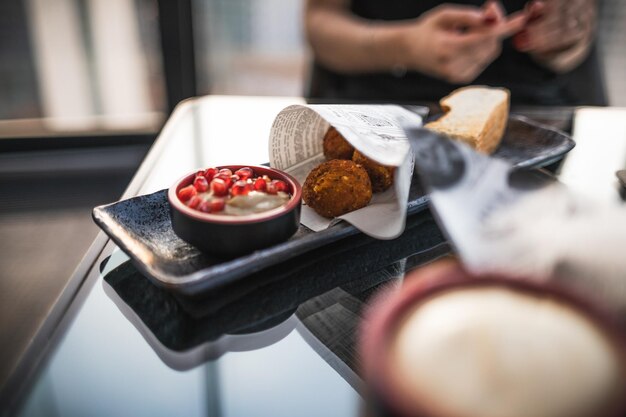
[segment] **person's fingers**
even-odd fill
[[[493,39],[478,47],[469,51],[470,57],[478,66],[483,68],[483,69],[496,59],[500,55],[501,49],[501,43],[498,39]]]
[[[478,46],[487,42],[494,38],[493,32],[483,31],[473,31],[475,32],[470,32],[458,34],[451,34],[450,36],[452,48],[458,51],[461,50],[473,49]]]
[[[546,4],[541,0],[533,0],[526,4],[528,5],[524,8],[528,15],[528,22],[531,23],[536,21],[542,18],[546,11]]]
[[[555,26],[560,26],[563,18],[563,16],[559,11],[555,11],[548,13],[544,10],[542,14],[537,17],[538,15],[531,10],[528,14],[529,15],[528,28],[533,28],[539,31],[543,29],[548,28]],[[529,17],[533,17],[532,19]]]
[[[500,41],[491,39],[491,41],[484,42],[480,45],[466,49],[462,52],[453,56],[446,66],[444,71],[447,81],[455,83],[465,83],[473,81],[479,75],[483,72],[485,68],[499,56],[501,50]]]
[[[560,27],[560,22],[556,14],[543,15],[540,19],[531,20],[532,10],[528,10],[527,15],[529,20],[523,29],[515,35],[514,40],[513,38],[514,46],[520,51],[525,52],[533,48],[537,47],[537,40],[543,43],[547,40],[545,37],[547,33],[552,33],[555,29]]]
[[[472,60],[468,60],[465,56],[455,56],[447,62],[440,68],[439,75],[441,78],[450,83],[465,83],[475,70],[476,63]]]
[[[489,25],[492,25],[502,21],[505,17],[506,13],[502,5],[499,0],[487,0],[483,6],[484,16],[484,22]]]
[[[561,51],[583,40],[590,35],[594,24],[594,9],[591,1],[581,0],[556,0],[552,1],[532,0],[526,9],[529,14],[528,23],[522,32],[515,35],[514,44],[519,51],[540,54],[548,54]]]
[[[432,17],[438,25],[449,27],[460,27],[471,28],[484,25],[484,12],[479,8],[470,6],[452,5],[445,5],[443,6],[439,6],[432,10]]]
[[[459,84],[466,84],[470,83],[476,79],[484,70],[485,66],[475,63],[473,64],[466,65],[458,70],[455,74],[449,81]]]
[[[555,52],[569,47],[583,39],[587,34],[583,31],[577,31],[559,30],[559,28],[552,28],[551,30],[538,32],[528,31],[528,38],[526,47],[526,51],[531,52],[544,53]]]
[[[561,49],[566,45],[571,45],[584,37],[586,32],[582,31],[574,31],[561,29],[558,25],[540,26],[529,26],[516,35],[513,40],[515,47],[522,52],[538,52],[543,53],[555,50]]]
[[[582,3],[577,3],[573,1],[565,6],[559,3],[551,4],[550,8],[546,4],[539,19],[533,19],[536,15],[534,11],[536,8],[531,7],[527,29],[534,31],[538,34],[545,33],[555,30],[559,30],[565,32],[574,31],[578,31],[591,25],[594,17],[593,9],[588,2]],[[544,3],[535,1],[532,5],[538,5]]]
[[[512,14],[502,22],[497,24],[493,29],[482,27],[473,31],[470,31],[456,34],[456,40],[458,48],[471,48],[482,43],[496,39],[500,40],[511,36],[520,31],[525,27],[527,20],[527,14],[523,11]]]
[[[528,20],[528,13],[524,11],[520,11],[510,15],[506,20],[495,29],[499,38],[502,39],[507,38],[521,31],[526,27]]]

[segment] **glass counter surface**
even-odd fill
[[[18,409],[18,416],[174,416],[341,416],[358,415],[363,408],[355,347],[359,314],[367,299],[380,287],[395,285],[402,280],[405,271],[431,257],[446,254],[447,248],[441,245],[428,253],[395,261],[364,277],[346,277],[340,287],[328,281],[321,285],[312,280],[304,284],[295,278],[274,284],[259,293],[226,305],[208,318],[186,313],[170,294],[157,288],[135,270],[125,254],[109,241],[87,275],[67,314],[67,324],[60,339],[38,371]],[[122,198],[149,193],[165,188],[191,170],[222,164],[260,164],[268,161],[267,139],[274,116],[287,105],[304,102],[301,98],[214,97],[189,100],[181,104],[175,111]],[[148,295],[137,303],[143,311],[134,311],[123,298],[138,292]],[[163,325],[154,333],[144,323],[146,313]],[[163,301],[159,306],[145,306],[147,298]],[[123,288],[130,282],[141,283],[139,288]],[[282,298],[275,303],[271,295],[278,292]],[[278,304],[286,300],[290,304],[283,308]],[[255,323],[246,329],[245,320]]]
[[[392,257],[366,272],[350,266],[359,264],[358,252],[343,264],[339,274],[300,279],[296,276],[276,282],[252,283],[244,290],[229,287],[205,299],[186,301],[154,286],[134,268],[124,253],[109,241],[89,271],[77,295],[67,311],[63,330],[33,379],[18,408],[19,416],[255,416],[361,416],[368,407],[364,400],[356,346],[361,315],[370,298],[383,288],[400,284],[407,272],[450,251],[427,211],[424,219],[432,240],[418,253],[398,259]],[[260,164],[268,161],[267,145],[271,124],[278,111],[290,104],[303,103],[302,98],[275,98],[210,96],[183,102],[175,111],[122,198],[149,193],[165,188],[193,169],[224,164]]]

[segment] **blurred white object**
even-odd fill
[[[496,213],[487,220],[483,228],[481,237],[494,249],[489,260],[480,265],[472,265],[472,270],[480,272],[495,271],[543,280],[552,279],[565,286],[574,288],[609,309],[621,313],[626,313],[626,257],[623,252],[626,247],[626,207],[619,204],[587,198],[572,192],[565,187],[555,184],[525,197],[515,205]]]
[[[417,407],[426,399],[425,408],[432,406],[438,416],[479,416],[578,417],[603,415],[602,409],[619,395],[616,388],[621,384],[621,360],[610,339],[597,328],[584,314],[557,300],[528,294],[506,288],[485,286],[444,291],[417,304],[405,317],[388,354],[400,380],[413,392]]]
[[[573,138],[577,145],[568,155],[563,164],[559,177],[560,181],[566,184],[571,188],[594,197],[602,199],[615,200],[619,198],[617,191],[617,180],[615,176],[615,171],[626,168],[626,108],[598,108],[589,107],[578,109],[575,114],[573,132]]]
[[[579,135],[595,126],[596,136],[585,136],[578,153],[568,160],[568,164],[584,164],[585,168],[577,167],[577,172],[592,172],[596,174],[585,189],[597,187],[597,193],[583,194],[550,179],[547,175],[531,171],[515,171],[510,163],[476,153],[464,144],[417,129],[408,132],[416,160],[416,167],[429,190],[431,206],[442,227],[456,249],[466,269],[477,275],[495,273],[514,278],[528,278],[541,281],[555,280],[581,293],[612,312],[626,313],[626,257],[623,252],[626,245],[626,207],[617,201],[616,177],[615,172],[626,157],[626,128],[620,133],[618,119],[611,119],[617,114],[600,112],[605,121],[594,118],[592,114],[582,116],[577,123]],[[585,182],[574,182],[571,187],[584,186]],[[606,145],[609,151],[595,149]]]

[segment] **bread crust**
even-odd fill
[[[468,86],[454,91],[449,95],[440,100],[440,105],[445,114],[435,121],[429,123],[424,126],[434,131],[445,134],[453,138],[464,142],[481,152],[489,154],[494,152],[499,145],[505,132],[508,119],[510,94],[509,90],[502,88],[496,88],[481,86]]]

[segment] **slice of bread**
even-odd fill
[[[449,95],[440,100],[440,105],[445,114],[435,121],[424,125],[428,129],[451,136],[468,144],[479,151],[485,153],[492,153],[498,146],[504,133],[508,118],[510,92],[504,88],[496,88],[481,86],[467,86],[454,91]]]

